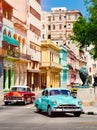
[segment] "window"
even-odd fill
[[[45,29],[45,25],[43,23],[42,28],[43,29]]]
[[[46,89],[45,93],[45,96],[48,96],[48,91]]]
[[[53,16],[53,22],[55,20],[55,16]]]
[[[51,26],[49,24],[48,26],[48,30],[51,30]]]
[[[68,24],[68,29],[71,29],[71,24]]]
[[[51,35],[48,35],[48,39],[51,39]]]
[[[41,19],[41,15],[33,8],[30,6],[30,13],[33,15],[39,20]]]
[[[50,93],[51,96],[56,95],[60,95],[60,91],[58,90],[51,90]]]
[[[62,29],[62,24],[59,24],[59,29]]]
[[[10,38],[11,36],[11,32],[9,30],[8,35]]]
[[[53,25],[53,30],[55,30],[55,25]]]
[[[61,90],[61,94],[64,95],[69,95],[70,97],[70,91],[66,90]]]
[[[77,16],[79,15],[75,14],[75,20],[79,17]]]
[[[64,25],[64,28],[66,28],[66,25]]]
[[[59,19],[60,21],[62,18],[60,14]]]
[[[7,33],[6,29],[4,29],[3,34],[6,35],[7,35]]]
[[[48,16],[48,21],[51,21],[51,16]]]
[[[43,33],[42,38],[45,39],[45,34],[44,35]]]
[[[71,15],[68,15],[68,20],[71,20]]]

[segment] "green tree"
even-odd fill
[[[73,28],[73,35],[71,37],[72,41],[73,40],[78,42],[74,42],[78,44],[80,49],[82,49],[91,45],[92,43],[93,47],[90,52],[90,53],[94,59],[97,59],[97,0],[84,0],[86,5],[86,7],[88,14],[86,18],[82,16],[78,18],[78,20],[74,23]]]

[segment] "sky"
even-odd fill
[[[51,10],[51,8],[56,7],[66,7],[68,11],[69,10],[78,10],[83,14],[81,15],[86,16],[86,9],[85,5],[84,0],[41,0],[42,8],[43,11],[47,11],[50,12]]]

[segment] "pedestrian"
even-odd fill
[[[50,85],[50,88],[52,88],[52,85]]]
[[[35,85],[33,83],[32,85],[32,91],[36,90],[35,89]]]

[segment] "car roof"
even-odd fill
[[[57,90],[69,90],[69,88],[63,87],[65,88],[61,87],[59,88],[55,87],[53,88],[46,88],[43,90],[49,90],[47,91],[54,90],[56,89]]]
[[[14,85],[16,86],[12,86],[11,88],[16,87],[28,88],[30,86],[22,85]]]

